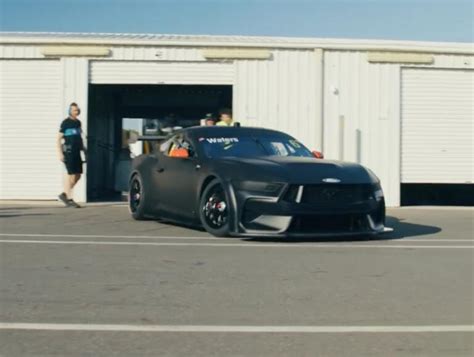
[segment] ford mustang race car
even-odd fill
[[[385,202],[379,179],[368,169],[358,164],[320,159],[296,139],[284,133],[268,129],[244,127],[216,127],[194,127],[180,130],[172,134],[151,154],[141,155],[134,160],[129,189],[129,208],[134,219],[159,218],[184,224],[202,227],[211,234],[217,236],[277,236],[318,236],[367,235],[385,232]]]

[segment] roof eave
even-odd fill
[[[102,37],[92,38],[73,38],[61,37],[51,38],[25,35],[24,37],[16,36],[5,36],[0,33],[0,44],[39,45],[77,45],[144,46],[185,47],[234,47],[288,49],[304,49],[308,50],[318,48],[329,50],[358,51],[386,51],[432,53],[459,54],[470,55],[474,55],[474,45],[466,43],[439,43],[402,41],[327,39],[309,39],[275,38],[275,40],[283,40],[270,42],[256,41],[253,42],[229,40],[226,41],[225,37],[214,37],[210,36],[209,39],[178,40],[113,38]]]

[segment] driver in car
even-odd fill
[[[185,141],[183,137],[177,137],[173,142],[171,145],[169,152],[169,156],[172,157],[187,157],[191,156],[190,144],[186,141]]]

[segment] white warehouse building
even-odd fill
[[[117,166],[123,146],[124,123],[133,119],[157,118],[171,112],[176,113],[188,124],[222,107],[231,107],[235,120],[246,126],[257,126],[277,129],[293,135],[311,149],[322,151],[326,158],[358,162],[373,170],[382,182],[388,206],[398,206],[424,187],[473,187],[474,51],[473,44],[297,38],[214,36],[40,33],[0,33],[0,199],[55,199],[61,190],[63,169],[56,152],[56,135],[69,103],[77,102],[83,111],[80,116],[89,147],[89,155],[85,178],[76,189],[77,201],[109,200],[116,190]]]

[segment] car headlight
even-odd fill
[[[374,196],[377,201],[379,201],[383,199],[384,198],[384,194],[382,189],[379,183],[375,185],[374,190]]]
[[[382,190],[378,190],[374,192],[374,193],[376,200],[381,200],[384,196],[383,192]]]
[[[235,187],[238,190],[260,195],[270,196],[275,197],[279,195],[285,184],[279,183],[266,182],[252,181],[237,181],[233,183]]]

